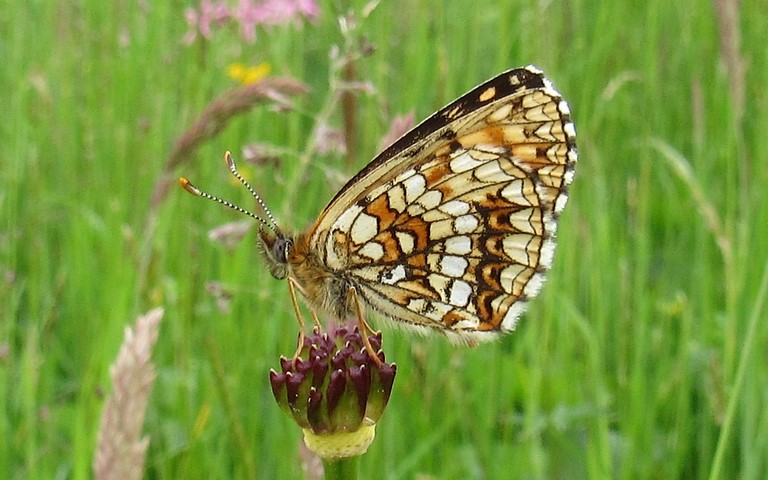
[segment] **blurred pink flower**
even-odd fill
[[[191,8],[186,9],[185,14],[189,29],[184,38],[185,43],[190,44],[195,40],[198,32],[205,38],[211,38],[211,25],[214,24],[218,26],[225,23],[232,18],[232,12],[225,2],[213,2],[209,0],[201,0],[200,4],[199,11]]]
[[[305,19],[313,20],[319,15],[319,9],[316,0],[239,0],[237,7],[231,7],[224,1],[214,2],[210,0],[201,0],[199,9],[187,9],[185,13],[189,29],[184,38],[185,43],[191,43],[195,40],[198,33],[205,38],[211,38],[211,26],[232,22],[239,23],[242,38],[250,43],[256,39],[256,26],[261,25],[284,25],[294,22],[298,23]]]

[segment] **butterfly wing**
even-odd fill
[[[362,301],[396,323],[443,331],[456,341],[483,340],[513,328],[527,301],[538,293],[553,257],[558,217],[567,200],[567,188],[572,179],[576,160],[575,133],[567,104],[537,68],[528,67],[507,71],[479,86],[428,118],[385,150],[344,186],[323,212],[310,233],[310,241],[324,265],[336,276],[355,286]]]

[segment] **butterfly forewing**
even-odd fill
[[[558,216],[567,201],[567,186],[571,182],[576,161],[575,133],[567,105],[537,68],[514,69],[486,82],[444,108],[402,137],[347,183],[326,208],[306,237],[324,269],[354,288],[364,302],[393,321],[443,331],[456,341],[484,340],[496,333],[513,329],[528,300],[537,294],[552,260]]]

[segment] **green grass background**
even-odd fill
[[[272,400],[266,372],[293,351],[296,330],[285,283],[272,280],[259,258],[254,230],[233,252],[207,240],[206,231],[238,216],[175,189],[156,209],[156,226],[149,230],[150,194],[176,139],[210,101],[235,84],[224,73],[231,62],[270,62],[274,74],[294,76],[312,87],[297,111],[279,114],[262,107],[239,118],[173,173],[247,206],[251,198],[231,183],[220,156],[257,141],[301,152],[306,146],[314,117],[329,97],[330,48],[344,43],[336,18],[346,11],[359,12],[354,37],[364,36],[375,52],[357,62],[359,79],[374,84],[375,93],[359,96],[360,158],[314,157],[305,170],[293,155],[247,172],[285,228],[304,228],[349,176],[371,159],[393,115],[414,110],[417,120],[503,69],[533,63],[543,68],[570,102],[578,134],[580,163],[558,234],[559,246],[549,281],[514,334],[474,349],[455,348],[442,340],[385,331],[385,351],[400,366],[392,398],[362,465],[363,478],[403,479],[606,478],[764,479],[768,473],[768,329],[765,304],[768,261],[768,59],[765,0],[742,0],[735,30],[717,21],[722,1],[506,2],[482,0],[384,2],[364,21],[361,2],[329,2],[313,25],[259,29],[256,43],[246,45],[232,28],[216,30],[212,40],[184,46],[186,2],[0,1],[0,410],[0,478],[89,478],[100,415],[125,325],[154,305],[167,309],[153,358],[158,370],[144,428],[151,441],[146,466],[147,478],[301,478],[299,431]],[[208,280],[222,281],[234,294],[231,313],[222,313],[204,287]],[[735,57],[744,67],[743,98],[733,68]]]

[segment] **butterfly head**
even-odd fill
[[[274,231],[271,229],[262,227],[259,232],[262,254],[272,276],[278,279],[285,279],[288,273],[288,256],[293,244],[293,238],[279,231]]]
[[[271,274],[278,279],[286,278],[288,271],[288,256],[293,244],[293,238],[280,230],[272,214],[262,199],[248,181],[244,179],[238,171],[230,152],[225,152],[225,160],[230,171],[248,190],[256,200],[266,216],[267,220],[235,204],[203,191],[195,186],[183,177],[178,180],[181,186],[190,193],[216,202],[256,219],[260,224],[260,230],[259,234],[261,242],[262,252]]]

